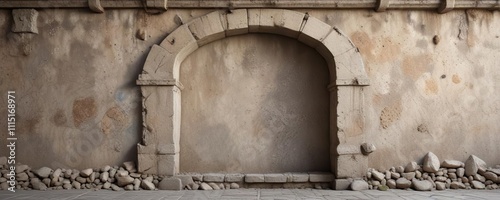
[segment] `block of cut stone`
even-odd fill
[[[225,178],[225,182],[242,182],[244,178],[244,174],[226,174]]]
[[[293,173],[292,176],[292,182],[308,182],[309,180],[309,174],[305,173]]]
[[[286,181],[286,176],[283,174],[265,174],[264,177],[264,181],[267,183],[285,183]]]
[[[208,173],[203,175],[203,181],[208,182],[224,182],[224,178],[225,176],[224,174],[212,173]]]
[[[312,182],[332,182],[334,179],[333,174],[325,173],[310,173],[309,176],[309,181]]]
[[[262,174],[246,174],[245,177],[245,182],[250,183],[263,183],[265,182],[264,175]]]
[[[12,32],[19,33],[38,33],[37,25],[37,21],[38,13],[35,9],[16,9],[12,10],[13,21],[14,21],[12,28]]]

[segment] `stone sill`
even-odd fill
[[[177,176],[191,176],[194,181],[198,181],[220,183],[234,183],[259,184],[294,183],[330,183],[334,181],[334,175],[331,173],[316,173],[313,172],[309,173],[272,173],[260,174],[250,173],[252,174],[230,173],[226,174],[220,173],[207,173],[203,174],[199,173],[181,173]]]

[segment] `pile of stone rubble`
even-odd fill
[[[15,184],[14,189],[16,190],[23,189],[27,190],[32,189],[38,190],[57,189],[95,189],[124,190],[137,190],[141,189],[148,190],[153,190],[157,188],[163,177],[152,175],[137,174],[134,162],[125,162],[122,167],[115,166],[115,167],[106,166],[100,169],[86,169],[81,171],[73,169],[52,169],[48,167],[43,167],[35,170],[26,165],[16,165],[15,170],[15,182],[10,182],[11,178],[9,174],[11,172],[7,165],[0,165],[0,189],[5,190],[12,186],[11,183]]]
[[[384,171],[378,171],[370,168],[363,180],[354,180],[351,184],[351,190],[377,189],[381,190],[394,189],[412,189],[420,191],[440,190],[451,189],[498,189],[500,182],[500,164],[492,168],[488,168],[485,162],[476,156],[472,155],[467,159],[465,163],[455,160],[445,160],[441,162],[435,154],[429,152],[424,158],[422,165],[419,165],[415,162],[411,162],[404,166],[392,167],[388,170]]]

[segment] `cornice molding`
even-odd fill
[[[292,9],[298,9],[302,8],[309,9],[368,9],[381,11],[397,9],[414,10],[435,10],[441,12],[445,12],[454,9],[477,9],[500,10],[500,1],[496,0],[434,0],[339,0],[202,0],[122,0],[100,0],[100,6],[105,9],[128,8],[154,8],[163,7],[166,3],[166,8],[187,8],[191,9],[202,8],[227,8],[231,9],[248,8],[269,8]],[[84,8],[89,7],[89,0],[73,0],[69,1],[65,0],[0,0],[0,8],[59,8]],[[163,4],[158,7],[157,4]]]

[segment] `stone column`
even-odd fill
[[[140,172],[150,174],[173,175],[179,172],[179,153],[180,131],[180,110],[181,90],[180,84],[161,84],[156,85],[150,84],[141,86],[143,109],[143,134],[142,141],[138,146],[138,168]]]

